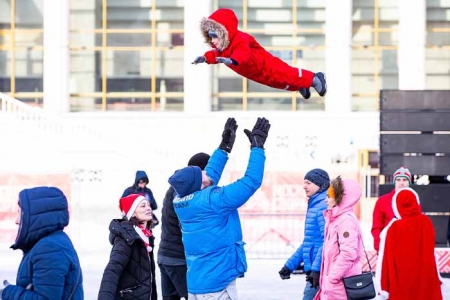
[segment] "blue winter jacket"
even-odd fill
[[[187,275],[188,292],[194,294],[201,294],[217,292],[225,289],[228,284],[239,277],[243,277],[247,269],[247,264],[242,237],[242,231],[238,212],[238,208],[245,204],[261,185],[263,180],[265,157],[264,150],[260,148],[252,148],[249,161],[244,177],[231,184],[221,187],[217,186],[228,158],[227,153],[219,149],[213,153],[205,170],[214,185],[183,197],[174,199],[174,208],[180,220],[188,270]]]
[[[286,267],[292,272],[303,262],[305,272],[311,271],[315,271],[319,272],[321,268],[322,254],[322,248],[324,240],[324,231],[325,221],[323,213],[326,209],[327,206],[325,201],[324,201],[327,196],[327,190],[312,196],[309,200],[305,223],[304,239],[302,244],[286,263]]]
[[[37,300],[41,299],[64,300],[84,300],[81,269],[77,254],[69,238],[63,230],[69,223],[68,203],[66,197],[59,189],[52,187],[38,187],[21,191],[19,195],[19,205],[21,209],[21,219],[18,234],[13,249],[21,249],[24,254],[17,273],[16,284],[7,286],[3,293],[3,300]],[[31,283],[32,289],[26,289]]]

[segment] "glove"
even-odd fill
[[[202,63],[206,62],[206,58],[203,56],[199,56],[191,63],[194,64]]]
[[[320,272],[315,271],[311,271],[307,276],[306,281],[310,282],[312,288],[318,288],[319,286]]]
[[[219,146],[219,148],[229,153],[231,153],[235,140],[236,136],[236,131],[238,127],[234,118],[228,118],[228,119],[224,127],[224,130],[222,136],[222,140]]]
[[[233,62],[230,58],[218,57],[216,58],[216,62],[221,63],[225,63],[223,64],[229,65],[233,63]]]
[[[271,126],[268,120],[264,118],[258,118],[256,123],[252,131],[248,130],[249,129],[244,129],[244,132],[247,136],[248,137],[251,144],[251,148],[256,147],[264,149],[264,144],[266,140]]]
[[[279,272],[281,279],[285,280],[286,279],[290,279],[290,277],[291,271],[285,266],[283,266],[281,270]]]

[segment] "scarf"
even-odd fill
[[[145,245],[148,252],[149,253],[154,249],[149,245],[150,239],[151,235],[152,237],[152,232],[148,229],[141,225],[137,226],[133,226],[135,230],[143,241]]]

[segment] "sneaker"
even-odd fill
[[[307,100],[308,99],[311,97],[311,93],[309,88],[301,88],[299,91],[300,93],[304,98],[305,99]]]
[[[327,91],[327,86],[326,81],[325,74],[321,72],[317,72],[314,77],[312,86],[321,97],[325,96],[325,95]]]

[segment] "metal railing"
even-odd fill
[[[29,125],[30,130],[33,129],[38,129],[46,133],[60,135],[68,135],[72,138],[75,136],[80,136],[83,138],[93,138],[97,139],[103,137],[102,132],[96,130],[91,126],[79,122],[75,120],[65,118],[58,116],[53,116],[47,113],[44,109],[28,105],[6,94],[0,92],[0,115],[4,118],[8,118],[12,120],[20,121],[23,124]]]

